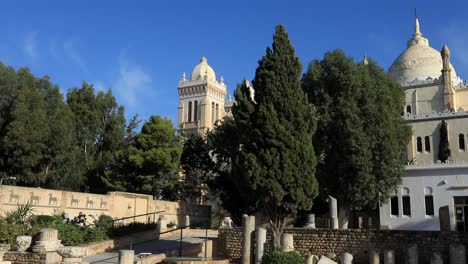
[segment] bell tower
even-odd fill
[[[194,69],[189,80],[184,72],[182,78],[179,82],[178,91],[179,96],[178,119],[178,132],[181,134],[197,134],[204,137],[208,129],[212,129],[218,120],[222,120],[225,115],[224,101],[227,92],[223,77],[217,80],[215,72],[208,63],[207,58],[203,57],[198,65]]]

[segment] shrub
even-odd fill
[[[87,234],[85,228],[83,228],[77,225],[70,223],[64,222],[54,227],[58,229],[59,237],[59,238],[65,246],[70,246],[77,245],[85,243],[85,238]]]
[[[266,252],[263,256],[261,260],[261,264],[302,264],[303,260],[299,253],[295,252],[296,251],[286,252],[272,251],[270,252]]]
[[[101,241],[109,239],[108,234],[107,236],[108,230],[108,229],[104,227],[100,227],[96,226],[97,227],[87,228],[86,227],[86,231],[85,242],[94,242]]]
[[[103,214],[101,215],[100,215],[97,221],[95,221],[96,228],[97,227],[102,227],[106,229],[109,229],[113,227],[113,219],[112,217],[108,215]]]
[[[22,225],[16,224],[10,224],[5,221],[0,221],[0,243],[3,244],[10,244],[13,248],[15,245],[17,236],[24,235],[24,228]]]
[[[55,217],[50,215],[34,215],[30,217],[30,222],[33,227],[35,226],[42,227],[48,227],[53,226],[55,221]]]

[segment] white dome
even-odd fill
[[[199,63],[194,69],[191,76],[191,81],[204,79],[212,81],[216,81],[216,76],[214,70],[208,65],[207,58],[203,57],[200,61],[200,65]]]
[[[408,47],[395,61],[389,69],[389,74],[401,84],[404,85],[412,82],[416,80],[425,81],[423,80],[440,78],[443,65],[441,54],[440,52],[429,46],[429,40],[423,37],[419,30],[419,23],[417,19],[416,20],[415,32],[412,39],[408,41]],[[453,81],[458,80],[456,72],[452,65],[450,65]]]

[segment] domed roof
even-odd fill
[[[423,81],[423,80],[440,78],[443,65],[441,54],[440,52],[429,46],[429,40],[423,37],[419,29],[419,22],[416,18],[415,27],[415,33],[413,34],[413,38],[408,41],[407,49],[398,57],[389,69],[389,74],[397,80],[400,84],[404,85],[417,80]],[[450,66],[453,80],[457,80],[457,76],[455,70],[451,64]]]
[[[199,64],[195,67],[192,73],[191,77],[191,81],[198,80],[202,80],[204,79],[212,81],[216,81],[216,76],[214,70],[210,67],[212,66],[208,65],[207,58],[203,57],[202,57]]]

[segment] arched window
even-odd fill
[[[417,152],[422,152],[422,139],[421,137],[417,137]]]
[[[407,105],[406,109],[406,113],[411,114],[411,106],[409,105]]]
[[[192,120],[192,103],[190,100],[188,103],[188,119],[187,117],[188,122],[191,122]]]
[[[465,148],[465,141],[464,134],[459,134],[459,150],[463,150],[464,152]]]
[[[212,123],[215,123],[215,104],[213,101],[212,106]]]
[[[430,152],[431,151],[430,142],[430,138],[431,137],[427,136],[425,138],[425,150],[426,152]]]
[[[216,120],[220,119],[219,118],[219,106],[220,105],[216,104]]]
[[[198,102],[196,101],[194,101],[194,121],[197,121],[198,119]]]

